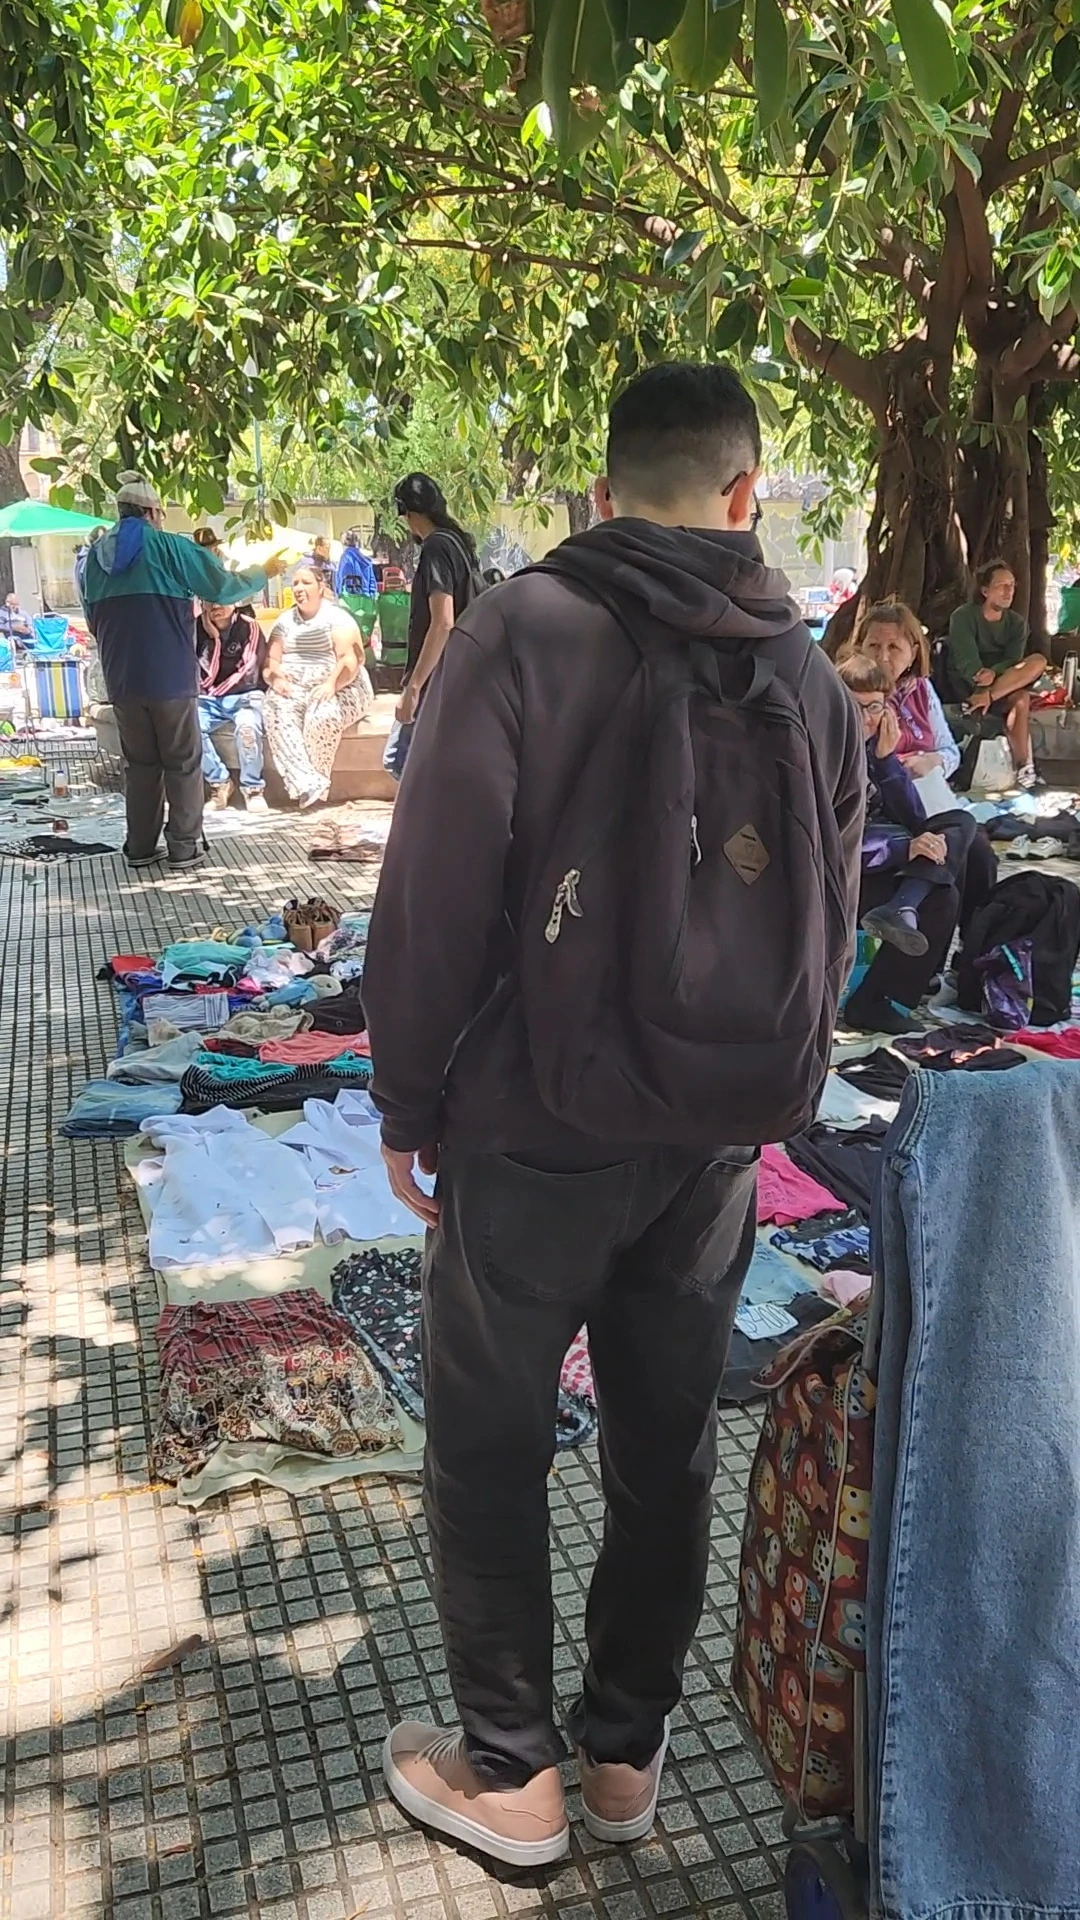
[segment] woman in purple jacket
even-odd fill
[[[911,776],[899,756],[900,724],[890,700],[894,684],[885,667],[861,652],[850,657],[838,670],[861,711],[867,752],[867,813],[863,841],[860,917],[862,928],[883,943],[861,984],[845,1005],[844,1023],[867,1031],[897,1034],[913,1030],[907,1011],[914,1008],[944,965],[953,934],[962,916],[965,923],[996,882],[996,861],[979,834],[974,816],[961,807],[928,818]]]

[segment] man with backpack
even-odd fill
[[[806,1125],[824,1082],[836,1004],[851,952],[859,879],[865,762],[858,714],[753,537],[761,437],[754,403],[727,368],[671,364],[641,374],[611,408],[606,476],[596,488],[602,523],[477,600],[459,620],[426,693],[390,837],[370,934],[363,990],[390,1186],[430,1228],[424,1282],[426,1501],[436,1593],[461,1731],[410,1722],[391,1731],[383,1758],[389,1789],[409,1815],[512,1866],[541,1866],[569,1845],[554,1714],[547,1493],[561,1360],[582,1322],[588,1322],[608,1510],[586,1618],[589,1664],[568,1726],[579,1758],[586,1826],[599,1839],[632,1841],[650,1830],[684,1661],[703,1604],[716,1447],[716,1403],[735,1307],[754,1241],[756,1148]],[[419,1186],[416,1170],[439,1173],[434,1197]]]

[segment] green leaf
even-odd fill
[[[714,7],[711,0],[690,0],[681,21],[669,42],[668,56],[672,70],[681,84],[700,94],[711,88],[730,62],[737,44],[742,23],[743,0],[731,0],[719,7]]]
[[[198,481],[196,491],[198,503],[207,514],[216,515],[223,511],[225,502],[224,492],[216,479],[210,475],[202,475]]]
[[[628,38],[645,40],[655,44],[665,40],[675,31],[683,14],[686,0],[628,0],[626,34]]]
[[[1065,32],[1055,44],[1051,58],[1051,71],[1053,79],[1066,92],[1071,91],[1080,67],[1080,39],[1075,32]]]
[[[39,287],[39,298],[44,303],[49,303],[57,299],[63,291],[65,280],[65,272],[63,262],[56,257],[43,264]]]
[[[936,0],[890,0],[893,18],[916,94],[925,101],[940,102],[956,91],[960,81],[960,73],[951,32],[951,19],[946,8]]]
[[[712,331],[710,345],[717,352],[723,352],[732,348],[742,340],[754,316],[750,302],[744,298],[737,298],[730,302],[719,317]]]
[[[543,52],[543,96],[550,111],[555,139],[561,151],[568,148],[572,136],[570,90],[591,83],[602,93],[611,93],[615,86],[614,53],[609,20],[602,0],[554,0]]]
[[[69,484],[50,487],[49,504],[61,510],[70,511],[74,509],[76,496],[73,488]]]
[[[831,107],[819,118],[808,137],[804,148],[803,167],[807,174],[811,171],[823,147],[829,131],[839,111],[839,103]]]
[[[759,119],[763,128],[773,124],[779,117],[787,101],[789,78],[789,48],[786,19],[778,0],[754,0],[753,27],[753,81],[758,100]]]
[[[1080,222],[1080,197],[1073,188],[1063,181],[1054,179],[1048,183],[1048,189],[1051,194],[1070,214],[1074,219]]]
[[[215,208],[212,217],[212,223],[219,236],[228,246],[236,239],[236,225],[231,215],[222,208]]]
[[[807,276],[794,276],[782,289],[783,295],[797,299],[818,298],[825,293],[825,283],[820,279]]]
[[[700,230],[691,230],[679,234],[666,250],[663,257],[663,266],[670,268],[683,264],[695,251],[705,236]]]

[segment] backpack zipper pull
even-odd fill
[[[692,866],[696,866],[701,863],[702,854],[698,832],[697,817],[695,813],[691,818],[691,832]]]
[[[577,888],[581,878],[580,870],[571,868],[560,882],[555,893],[551,914],[545,930],[545,938],[551,945],[556,942],[560,935],[564,911],[575,918],[581,918],[583,911],[579,902]]]

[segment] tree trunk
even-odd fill
[[[566,506],[570,535],[586,531],[593,525],[596,518],[595,508],[591,492],[559,489],[557,497]]]
[[[10,446],[0,445],[0,506],[6,506],[27,496],[19,465],[19,436],[15,435]],[[13,590],[14,584],[11,554],[11,541],[0,539],[0,599]]]
[[[1049,499],[1046,454],[1040,435],[1033,427],[1028,436],[1028,490],[1030,537],[1030,596],[1028,613],[1032,650],[1048,653],[1049,626],[1047,608],[1047,595],[1049,572],[1049,538],[1055,522]],[[1033,404],[1031,411],[1038,420],[1038,408]]]

